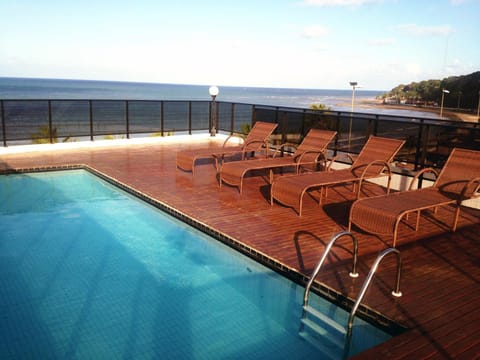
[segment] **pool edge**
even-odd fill
[[[9,168],[4,170],[0,170],[0,175],[19,174],[56,171],[81,170],[85,170],[105,181],[119,188],[162,211],[188,224],[198,230],[210,236],[256,261],[274,271],[294,282],[304,287],[309,279],[309,277],[273,258],[200,221],[173,207],[166,203],[138,190],[133,187],[86,164],[69,164],[67,165],[44,166],[23,168]],[[373,309],[365,305],[361,304],[356,315],[366,321],[378,327],[393,336],[400,334],[408,329]],[[336,290],[320,282],[315,281],[312,287],[313,291],[324,298],[350,312],[355,300],[345,296]]]

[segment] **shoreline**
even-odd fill
[[[379,100],[366,100],[355,106],[362,107],[371,107],[385,109],[403,110],[410,111],[414,111],[430,113],[439,113],[441,108],[433,108],[419,107],[411,105],[395,104],[385,104]],[[444,108],[443,113],[443,117],[451,120],[476,123],[479,122],[476,114],[471,114]]]

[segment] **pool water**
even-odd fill
[[[342,358],[342,349],[331,346],[324,353],[299,336],[303,288],[219,242],[122,191],[84,170],[40,173],[0,176],[0,359],[30,358],[43,359],[228,359],[239,358],[262,359],[285,359]],[[384,341],[391,337],[356,317],[350,355]],[[309,303],[345,325],[349,314],[313,294]]]

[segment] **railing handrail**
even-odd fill
[[[357,263],[358,247],[358,243],[354,235],[350,232],[345,231],[341,231],[332,237],[325,249],[321,258],[313,272],[307,284],[304,292],[303,303],[303,307],[306,307],[308,304],[308,300],[311,287],[320,270],[334,243],[340,238],[344,236],[348,236],[352,239],[353,243],[353,261],[352,270],[349,274],[350,276],[355,278],[358,277],[358,273],[356,269]]]
[[[391,253],[395,253],[397,260],[397,267],[395,288],[392,292],[392,296],[399,297],[403,295],[400,291],[401,261],[401,257],[400,252],[397,248],[387,248],[380,253],[372,266],[352,309],[350,313],[347,326],[348,330],[350,334],[353,326],[354,317],[363,298],[366,292],[377,269],[379,264],[385,256]]]
[[[0,99],[0,136],[4,146],[31,143],[36,141],[55,142],[90,139],[92,141],[101,136],[120,136],[128,138],[136,134],[149,134],[167,136],[173,133],[188,133],[210,131],[212,127],[211,100],[153,100],[131,99],[35,99]],[[454,146],[470,149],[478,149],[477,139],[480,135],[480,124],[440,119],[395,115],[329,110],[319,110],[281,106],[263,105],[217,101],[215,118],[218,122],[218,130],[227,133],[241,132],[241,125],[245,123],[251,125],[258,120],[274,122],[278,123],[277,140],[284,142],[290,134],[304,134],[313,126],[336,131],[338,135],[329,147],[335,154],[340,151],[357,152],[369,135],[400,137],[406,139],[407,143],[397,156],[397,160],[411,164],[414,171],[427,167],[440,167],[447,157],[435,148],[445,145],[447,152]],[[353,133],[348,135],[348,121],[353,118]],[[351,147],[347,147],[347,135],[352,141]]]

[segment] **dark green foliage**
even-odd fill
[[[407,85],[403,84],[397,86],[390,91],[382,96],[382,98],[392,98],[404,101],[408,103],[426,105],[439,104],[442,96],[442,89],[447,89],[450,93],[444,99],[444,106],[453,108],[476,109],[479,101],[480,81],[480,70],[468,75],[447,77],[442,80],[426,80],[418,82],[413,82]]]

